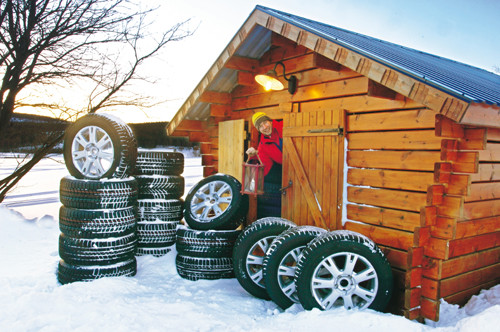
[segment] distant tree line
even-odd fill
[[[48,117],[15,113],[0,142],[0,152],[22,152],[29,153],[34,151],[42,145],[50,135],[59,134],[63,134],[70,122],[65,121]],[[154,123],[147,123],[129,124],[138,142],[138,146],[143,148],[170,147],[195,147],[197,143],[193,143],[184,137],[170,137],[166,135],[166,127],[169,122],[156,122]],[[54,147],[53,153],[62,153],[62,143]]]

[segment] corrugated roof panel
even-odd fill
[[[304,18],[265,7],[256,6],[261,10],[271,15],[295,25],[363,55],[383,63],[397,71],[402,72],[416,79],[424,82],[466,101],[492,104],[500,106],[500,76],[482,69],[462,63],[388,42]]]

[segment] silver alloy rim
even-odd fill
[[[311,282],[311,287],[312,295],[320,306],[326,310],[336,307],[344,307],[347,309],[357,308],[362,309],[367,308],[374,300],[376,296],[378,288],[378,278],[375,270],[372,264],[364,257],[354,253],[348,252],[340,252],[329,256],[322,260],[314,270]]]
[[[300,302],[299,301],[296,290],[295,280],[295,276],[296,266],[300,255],[305,246],[301,246],[292,250],[285,255],[281,261],[278,268],[277,277],[278,282],[279,286],[284,294],[291,300],[296,303]]]
[[[208,222],[215,218],[216,218],[223,214],[229,207],[233,197],[233,193],[230,185],[223,181],[212,181],[202,186],[196,191],[190,204],[191,211],[199,222]]]
[[[272,242],[276,236],[269,236],[261,239],[254,244],[250,249],[246,259],[246,266],[247,272],[253,282],[260,287],[265,288],[263,276],[263,261],[266,254]]]
[[[73,162],[73,164],[80,173],[86,177],[91,178],[101,178],[111,167],[114,160],[114,149],[112,141],[109,135],[102,128],[95,126],[88,126],[81,129],[75,136],[72,143],[71,151]]]

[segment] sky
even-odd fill
[[[176,23],[190,19],[189,27],[195,31],[194,35],[181,41],[170,43],[160,57],[150,62],[145,74],[156,79],[154,86],[138,86],[138,90],[152,95],[156,98],[168,101],[160,106],[140,112],[134,111],[119,113],[126,122],[140,122],[169,121],[181,106],[257,5],[261,5],[329,24],[338,27],[462,62],[491,71],[500,66],[500,60],[498,56],[500,52],[500,0],[426,0],[412,1],[390,0],[195,0],[172,1],[156,0],[159,6],[153,27],[158,30],[167,29]],[[150,4],[152,0],[136,0]]]

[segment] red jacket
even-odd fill
[[[264,166],[264,175],[268,174],[274,163],[282,164],[283,137],[283,122],[276,120],[272,120],[272,125],[273,127],[271,136],[266,136],[260,133],[260,140],[258,148],[258,154]]]

